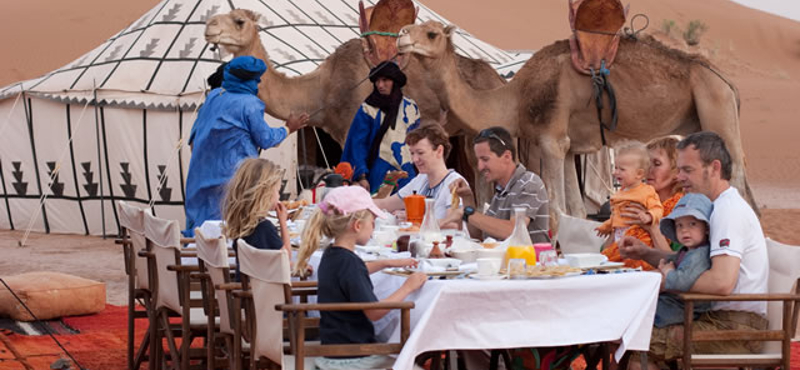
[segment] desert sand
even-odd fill
[[[800,220],[800,152],[797,146],[800,130],[795,109],[800,95],[800,23],[747,8],[726,0],[708,0],[700,2],[688,0],[640,0],[631,3],[630,14],[645,13],[651,21],[647,31],[675,47],[707,56],[737,85],[741,96],[741,133],[747,158],[747,172],[762,211],[762,223],[767,235],[785,243],[800,245],[800,233],[796,230]],[[0,86],[36,77],[71,62],[138,18],[159,2],[155,0],[86,0],[66,2],[40,0],[8,1],[0,15],[0,44],[7,46],[0,56]],[[488,42],[505,49],[535,50],[569,36],[566,0],[521,1],[517,0],[426,0],[425,4],[469,32]],[[112,241],[94,237],[32,234],[25,249],[16,246],[23,233],[18,231],[0,231],[0,276],[39,270],[61,271],[108,282],[109,303],[125,304],[125,290],[121,251]],[[667,34],[661,29],[665,21],[672,21],[684,29],[690,20],[699,20],[709,27],[697,47],[687,47],[678,33]]]

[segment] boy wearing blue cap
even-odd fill
[[[659,295],[654,325],[660,327],[683,323],[684,315],[684,302],[668,291],[677,291],[684,292],[689,291],[699,276],[711,267],[709,239],[709,221],[713,208],[713,204],[705,195],[697,193],[688,193],[682,197],[669,215],[661,220],[660,228],[665,237],[684,245],[677,253],[660,261],[658,267],[662,274],[662,291]],[[697,302],[694,307],[695,316],[712,308],[711,302]]]

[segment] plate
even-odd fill
[[[457,270],[435,271],[424,271],[417,268],[407,267],[403,269],[409,273],[419,272],[423,272],[429,276],[455,276],[463,274],[465,272]]]
[[[415,272],[419,271],[415,269],[399,268],[388,268],[382,270],[383,273],[391,275],[402,276],[408,276]],[[458,276],[464,273],[460,271],[444,271],[442,272],[425,272],[426,275],[431,277],[452,276]]]
[[[608,261],[597,265],[588,266],[580,268],[583,270],[594,269],[604,270],[605,269],[613,269],[620,268],[624,266],[624,262],[612,262]]]
[[[471,274],[467,276],[471,279],[480,280],[502,280],[507,278],[507,275],[487,275]]]
[[[582,274],[581,272],[569,272],[562,275],[546,275],[532,276],[528,276],[528,279],[537,280],[542,280],[555,279],[574,276],[578,276]]]

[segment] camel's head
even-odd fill
[[[205,38],[208,43],[221,46],[226,51],[238,56],[243,50],[247,50],[255,42],[260,42],[259,32],[260,28],[269,24],[263,16],[250,10],[240,9],[236,9],[226,14],[221,14],[214,16],[207,21],[205,32]]]
[[[365,8],[363,2],[359,0],[359,25],[362,35],[361,40],[365,58],[371,68],[386,60],[390,60],[397,55],[396,38],[385,34],[398,33],[402,27],[414,23],[417,16],[418,9],[411,0],[381,0],[374,6]],[[404,61],[398,60],[402,67]]]
[[[446,26],[440,22],[432,21],[428,21],[418,25],[409,25],[401,29],[397,43],[398,51],[402,54],[411,54],[423,61],[440,59],[447,53],[453,51],[453,47],[451,37],[456,27],[451,25]]]

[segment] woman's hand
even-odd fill
[[[466,205],[474,205],[474,196],[472,191],[467,183],[464,179],[459,179],[452,182],[449,187],[449,191],[452,193],[454,189],[456,193],[462,200]]]
[[[447,213],[445,217],[439,221],[440,228],[444,225],[455,225],[457,229],[461,221],[464,213],[463,208],[458,208],[454,209],[448,209]]]
[[[647,210],[644,206],[638,203],[630,203],[622,208],[620,215],[626,219],[625,223],[630,226],[637,225],[648,230],[651,225],[652,227],[653,217]]]

